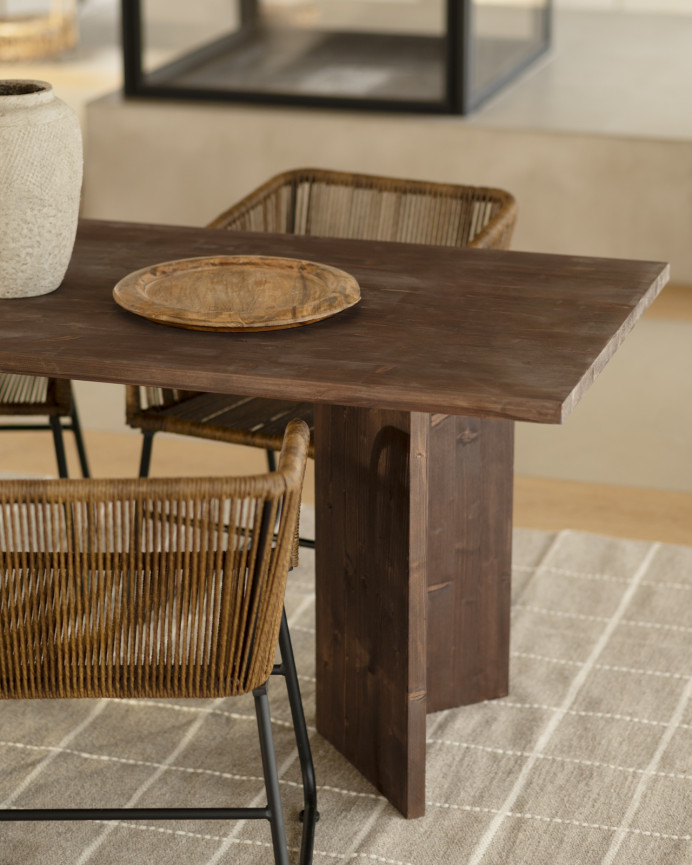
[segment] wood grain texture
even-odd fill
[[[174,260],[135,271],[118,282],[113,291],[114,301],[127,310],[157,323],[195,330],[230,332],[255,332],[296,327],[324,319],[352,306],[360,300],[360,292],[356,279],[343,271],[313,262],[267,256],[214,256]]]
[[[323,239],[84,220],[80,225],[74,255],[63,285],[49,296],[5,301],[0,309],[0,370],[139,384],[404,410],[558,423],[565,418],[669,277],[666,264],[474,249],[456,249],[391,243]],[[291,256],[324,263],[350,272],[360,284],[362,299],[357,306],[311,327],[251,334],[196,333],[162,327],[123,311],[112,301],[112,286],[133,270],[177,257],[240,254]]]
[[[317,601],[317,729],[408,817],[421,816],[425,800],[425,713],[506,695],[508,689],[513,423],[319,405],[316,415],[316,525],[318,541],[316,557]]]
[[[425,809],[425,753],[426,679],[425,642],[426,616],[425,568],[427,527],[425,523],[427,488],[427,418],[423,415],[342,407],[315,407],[316,482],[321,492],[316,501],[317,729],[408,817],[422,816]]]
[[[430,419],[429,470],[429,515],[427,579],[428,589],[428,629],[427,658],[428,682],[428,712],[440,710],[507,695],[509,686],[509,624],[511,593],[511,555],[514,424],[504,421],[435,415]]]

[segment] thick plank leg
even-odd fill
[[[317,631],[317,723],[319,731],[409,818],[424,814],[425,780],[425,713],[506,695],[508,682],[513,442],[513,426],[511,422],[319,405],[316,409]]]
[[[425,804],[425,653],[426,601],[425,568],[426,508],[414,514],[409,501],[425,501],[428,415],[319,405],[316,409],[316,523],[317,724],[318,730],[409,818],[423,815]]]
[[[428,461],[429,469],[428,596],[428,712],[440,710],[504,696],[508,693],[513,479],[514,424],[508,421],[432,415]]]

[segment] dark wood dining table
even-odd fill
[[[61,288],[45,296],[0,301],[0,371],[292,399],[315,403],[317,727],[405,816],[416,817],[425,810],[426,713],[500,697],[508,693],[514,421],[558,424],[567,417],[669,277],[664,263],[520,252],[473,250],[82,220],[70,265]],[[362,297],[357,305],[330,318],[301,328],[251,333],[215,333],[178,329],[144,319],[114,304],[113,285],[133,270],[172,259],[218,255],[266,255],[304,259],[343,268],[358,279]]]

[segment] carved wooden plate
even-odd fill
[[[324,319],[352,306],[360,300],[360,288],[354,277],[343,271],[326,265],[297,259],[256,256],[218,256],[182,259],[161,263],[135,271],[118,282],[113,292],[116,303],[133,313],[159,323],[188,329],[218,331],[260,331],[295,327]]]

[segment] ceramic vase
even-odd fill
[[[48,82],[33,80],[0,80],[0,298],[28,297],[52,292],[61,284],[71,257],[77,227],[83,167],[82,140],[79,121],[74,111],[58,98]]]

